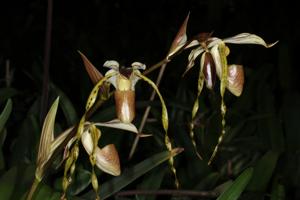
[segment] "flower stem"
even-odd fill
[[[35,192],[40,182],[37,178],[35,178],[33,183],[32,184],[29,192],[27,196],[26,200],[31,200],[32,199]]]

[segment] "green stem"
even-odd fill
[[[27,196],[26,200],[32,200],[34,194],[40,182],[40,180],[39,180],[36,178],[35,178],[33,183],[32,184],[29,192]]]

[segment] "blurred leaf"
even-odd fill
[[[56,93],[57,94],[55,95],[60,97],[60,106],[63,112],[69,126],[71,126],[78,122],[78,117],[75,109],[72,103],[65,93],[60,89],[58,87],[51,83],[51,86]]]
[[[7,100],[8,99],[14,96],[19,92],[13,88],[1,88],[0,93],[0,104],[1,104]]]
[[[209,174],[201,180],[201,182],[194,187],[192,188],[195,190],[205,190],[210,189],[215,185],[216,185],[217,182],[220,178],[220,174],[216,172]]]
[[[18,168],[17,176],[16,174],[18,180],[15,185],[15,191],[14,189],[13,194],[11,197],[12,200],[16,199],[20,199],[25,193],[27,193],[30,186],[34,177],[35,167],[35,165],[28,165],[20,164],[22,165],[18,165],[17,170]]]
[[[241,194],[247,185],[252,176],[253,170],[252,168],[249,168],[245,170],[244,171],[232,184],[229,188],[218,197],[217,200],[234,200],[238,199]]]
[[[247,190],[251,191],[255,191],[259,192],[261,191],[265,191],[271,178],[277,162],[279,155],[277,152],[269,151],[256,163],[256,165],[254,167],[253,175],[251,180],[248,185]]]
[[[294,152],[299,151],[300,147],[300,129],[299,122],[300,102],[300,97],[299,93],[291,93],[284,96],[284,100],[282,108],[282,113],[283,119],[284,129],[286,136],[287,150],[290,152]]]
[[[76,171],[74,178],[74,179],[71,185],[69,190],[71,195],[77,195],[85,189],[86,189],[89,184],[90,184],[91,180],[91,172],[90,172],[87,170],[80,168]]]
[[[51,198],[52,191],[50,187],[46,185],[42,184],[41,184],[39,188],[37,190],[34,196],[35,198],[32,199],[36,200],[47,200]],[[58,198],[57,200],[59,200]]]
[[[0,181],[0,190],[1,200],[9,200],[11,197],[13,193],[13,191],[15,187],[17,179],[17,168],[15,167],[13,167],[1,176]]]
[[[137,187],[140,189],[150,189],[155,190],[159,189],[163,180],[165,172],[166,174],[166,168],[158,167],[157,169],[153,170],[153,172],[151,174],[147,175],[143,178],[143,182]],[[148,195],[139,195],[138,198],[140,200],[155,200],[156,197],[153,195],[154,196]]]
[[[5,166],[5,162],[2,150],[2,146],[4,141],[6,137],[6,132],[7,131],[3,130],[6,123],[11,113],[12,109],[12,103],[11,99],[9,99],[6,104],[0,116],[0,170],[2,170]]]
[[[149,171],[163,162],[169,159],[170,157],[171,156],[175,156],[183,150],[180,149],[174,149],[172,152],[173,155],[169,154],[171,153],[169,151],[165,151],[154,155],[154,156],[150,157],[129,169],[125,169],[121,175],[117,177],[112,179],[112,180],[101,185],[100,186],[100,192],[99,196],[100,196],[102,200],[107,198],[119,191],[138,178]],[[94,190],[89,192],[82,197],[85,199],[91,199],[95,198]]]
[[[5,125],[5,124],[7,121],[12,110],[12,103],[11,99],[9,99],[6,104],[0,116],[0,135],[2,131]],[[1,139],[1,134],[0,137]]]
[[[285,139],[283,135],[282,125],[280,121],[281,120],[276,117],[276,104],[275,106],[276,100],[274,94],[271,90],[268,85],[263,84],[260,87],[259,93],[257,99],[258,97],[258,108],[260,113],[267,113],[273,116],[274,117],[270,117],[263,120],[258,121],[259,129],[260,133],[260,137],[266,141],[263,141],[267,144],[269,144],[274,151],[281,152],[285,149],[284,143]]]
[[[273,187],[272,189],[271,196],[271,200],[285,200],[285,189],[284,185],[281,184],[277,182]]]

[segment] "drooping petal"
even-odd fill
[[[189,53],[188,61],[188,65],[185,71],[182,76],[183,76],[194,66],[196,58],[204,51],[203,46],[202,48],[201,46],[197,48],[192,50],[190,54]]]
[[[228,80],[227,87],[230,92],[236,96],[240,96],[243,90],[244,80],[244,73],[243,66],[241,65],[229,65],[228,70]]]
[[[166,105],[162,96],[158,88],[154,82],[150,79],[143,75],[139,73],[135,74],[140,77],[140,78],[146,82],[154,89],[158,96],[161,102],[162,108],[162,122],[164,130],[167,132],[169,123],[168,118],[168,114]]]
[[[186,33],[187,25],[189,17],[189,14],[188,14],[180,28],[174,40],[173,41],[168,54],[167,57],[167,59],[173,55],[177,52],[185,45],[187,41],[187,37]]]
[[[119,70],[119,63],[117,61],[113,60],[109,60],[107,61],[102,65],[105,67],[109,67],[107,68],[113,69],[117,71]]]
[[[119,176],[121,172],[120,168],[120,164],[119,157],[118,153],[114,145],[115,144],[108,144],[110,145],[106,145],[104,148],[100,149],[98,146],[95,150],[96,166],[103,171],[114,176]]]
[[[86,111],[88,111],[94,104],[98,96],[99,90],[100,90],[102,85],[106,83],[107,83],[108,80],[112,77],[117,75],[117,72],[114,71],[108,74],[107,72],[105,75],[102,79],[100,79],[98,83],[95,85],[90,94],[87,101],[86,106]],[[83,121],[85,117],[85,114],[82,118]]]
[[[242,34],[235,35],[235,36],[223,39],[223,42],[227,43],[240,44],[254,44],[261,45],[267,48],[269,48],[275,45],[278,41],[274,42],[275,43],[268,44],[260,37],[254,34],[246,33],[240,33]]]
[[[218,45],[216,45],[212,47],[211,51],[210,51],[214,61],[216,72],[216,73],[220,80],[222,76],[222,65],[220,55],[218,48]]]

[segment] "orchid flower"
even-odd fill
[[[79,122],[76,135],[69,143],[65,154],[67,158],[65,168],[63,183],[63,189],[64,193],[62,197],[65,198],[66,191],[71,181],[70,181],[75,169],[75,163],[78,157],[79,149],[79,141],[81,141],[86,151],[89,155],[92,166],[92,185],[97,195],[98,193],[98,182],[97,177],[94,171],[94,166],[96,166],[103,171],[116,176],[121,174],[118,154],[113,144],[109,144],[101,148],[97,145],[100,138],[101,132],[96,126],[102,126],[126,130],[136,133],[140,137],[148,136],[138,132],[137,128],[131,123],[135,116],[135,84],[141,79],[145,81],[152,86],[158,95],[162,104],[162,122],[165,133],[165,143],[169,151],[172,152],[172,146],[167,134],[168,126],[168,116],[166,106],[162,97],[158,89],[154,83],[140,72],[140,70],[144,70],[146,66],[139,62],[132,63],[131,68],[120,68],[118,62],[113,60],[107,61],[104,63],[104,67],[110,68],[103,77],[83,54],[81,54],[85,66],[91,78],[95,85],[90,94],[87,101],[85,111]],[[91,110],[97,106],[96,101],[99,98],[104,100],[111,95],[109,95],[109,85],[113,85],[115,88],[114,94],[117,119],[111,121],[102,123],[91,123],[87,121],[88,116]],[[169,161],[171,165],[171,168],[176,178],[176,171],[173,165],[173,157],[170,157]],[[103,92],[107,94],[103,96]],[[69,151],[71,147],[73,148]]]
[[[224,98],[225,88],[227,88],[230,92],[236,96],[240,96],[243,90],[244,76],[243,66],[234,64],[229,66],[227,63],[227,57],[230,51],[226,44],[252,44],[261,45],[267,48],[274,46],[277,42],[268,45],[262,38],[256,35],[248,33],[242,33],[229,38],[221,39],[215,37],[211,37],[211,34],[204,33],[199,35],[196,39],[186,44],[185,49],[195,47],[189,55],[188,60],[189,61],[186,69],[183,75],[185,75],[194,65],[196,60],[200,55],[200,68],[198,82],[198,89],[197,98],[194,104],[192,112],[192,122],[190,128],[190,134],[195,150],[197,149],[194,138],[194,126],[193,121],[195,120],[196,114],[199,108],[199,104],[198,99],[205,84],[208,89],[213,89],[217,76],[220,80],[220,92],[222,100],[221,101],[222,128],[222,132],[211,156],[208,162],[209,165],[214,158],[223,139],[225,134],[225,122],[226,106],[223,99]],[[196,151],[199,158],[203,159],[197,151]]]
[[[132,63],[132,68],[120,68],[118,62],[113,60],[104,62],[104,66],[111,69],[107,72],[106,72],[105,76],[110,76],[107,82],[111,83],[115,88],[114,96],[115,100],[117,118],[122,122],[127,123],[131,123],[135,116],[135,86],[137,82],[142,78],[140,78],[141,72],[138,70],[144,70],[146,67],[143,63],[137,62]],[[113,74],[113,76],[109,75]]]
[[[170,140],[167,134],[168,130],[168,115],[166,106],[164,101],[155,83],[142,74],[139,70],[145,70],[146,66],[139,62],[135,62],[131,64],[132,68],[120,68],[119,63],[113,60],[104,62],[104,66],[111,69],[106,73],[104,77],[109,77],[107,81],[112,84],[115,88],[114,96],[116,105],[116,112],[118,119],[122,122],[126,123],[130,123],[134,119],[135,113],[135,86],[137,82],[141,79],[145,81],[152,86],[158,95],[160,99],[162,107],[162,124],[165,131],[165,144],[168,150],[171,152],[173,148]],[[179,187],[179,183],[177,177],[173,157],[170,157],[169,162],[172,171],[175,177],[175,183],[176,187]]]

